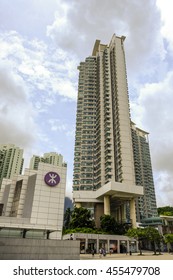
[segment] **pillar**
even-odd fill
[[[104,214],[106,215],[110,215],[110,196],[106,195],[104,197]]]
[[[139,249],[138,242],[139,241],[136,241],[136,251],[137,253]]]
[[[133,197],[130,201],[130,218],[132,222],[132,227],[135,228],[136,228],[136,213],[135,204],[135,200]]]
[[[119,206],[118,210],[119,209],[118,211],[119,215],[118,220],[121,224],[122,219],[121,206]]]
[[[115,216],[117,222],[118,220],[118,216],[119,218],[118,213],[118,209],[116,209],[116,213]]]
[[[131,248],[129,242],[129,240],[127,240],[127,252],[130,252]]]
[[[85,254],[88,248],[88,235],[86,235],[85,244]]]
[[[97,250],[96,248],[96,253],[99,253],[99,236],[97,234],[97,246],[96,244],[97,248],[96,246]]]
[[[120,240],[117,240],[117,253],[120,253]]]
[[[125,222],[126,218],[125,205],[126,204],[122,204],[121,207],[121,221],[124,222]]]
[[[107,239],[107,251],[109,254],[110,250],[110,241],[111,240]]]
[[[104,203],[96,203],[94,207],[94,216],[95,224],[97,228],[100,228],[100,217],[104,215]]]

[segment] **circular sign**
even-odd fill
[[[52,187],[57,185],[60,181],[60,177],[57,173],[52,171],[53,172],[49,172],[45,175],[44,180],[47,185]]]

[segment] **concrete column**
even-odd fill
[[[136,213],[135,204],[135,200],[133,197],[130,201],[130,218],[132,221],[132,227],[135,228],[136,228]]]
[[[129,253],[131,249],[129,244],[129,240],[127,240],[127,252]]]
[[[163,235],[163,230],[162,225],[158,225],[158,230],[161,235]]]
[[[118,211],[118,207],[116,210],[116,220],[118,223],[118,218],[119,216]]]
[[[96,252],[97,253],[99,253],[99,235],[97,238],[97,242],[96,249],[97,247]]]
[[[110,250],[110,241],[111,240],[107,239],[107,251],[109,254]]]
[[[106,195],[104,197],[104,214],[106,215],[110,215],[110,196]]]
[[[104,203],[96,203],[94,207],[94,217],[95,223],[97,228],[100,228],[100,218],[104,213]]]
[[[126,215],[125,210],[125,204],[121,205],[121,218],[123,223],[126,219],[126,217],[125,213]]]
[[[85,245],[85,252],[86,254],[86,250],[88,249],[88,236],[86,236]]]
[[[138,242],[139,241],[136,241],[136,249],[137,253],[139,249]]]
[[[120,205],[117,209],[117,221],[121,223],[121,208]]]
[[[120,240],[117,240],[117,253],[120,253]]]
[[[121,206],[119,206],[119,221],[121,224],[122,215],[121,210]]]

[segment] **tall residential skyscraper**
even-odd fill
[[[52,152],[48,153],[43,153],[45,154],[41,157],[36,155],[33,155],[30,161],[30,165],[29,168],[32,169],[37,170],[38,168],[39,162],[41,162],[51,164],[55,166],[64,167],[62,166],[66,167],[68,165],[63,161],[63,157],[62,155],[55,152]]]
[[[14,144],[0,144],[0,186],[2,182],[3,177],[4,178],[10,179],[15,175],[21,174],[22,172],[24,160],[23,157],[23,149],[20,148],[15,146]]]
[[[136,198],[136,208],[137,220],[140,221],[144,218],[149,217],[157,216],[157,210],[155,192],[153,177],[151,161],[149,146],[148,137],[148,132],[142,130],[136,127],[134,123],[132,121],[132,135],[133,151],[134,155],[135,175],[136,185],[142,185],[144,188],[144,196]]]
[[[132,128],[130,116],[128,92],[126,66],[124,48],[124,36],[120,37],[113,35],[109,45],[101,44],[99,40],[96,40],[91,57],[86,57],[85,61],[80,63],[79,67],[78,98],[77,106],[76,129],[74,163],[73,196],[76,206],[81,206],[93,209],[96,222],[99,225],[99,217],[103,214],[111,214],[115,216],[118,221],[127,221],[128,217],[128,208],[130,211],[130,218],[134,227],[136,224],[136,216],[135,201],[139,196],[143,195],[143,190],[142,185],[136,184],[136,180],[132,136]]]

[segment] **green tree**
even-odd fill
[[[113,234],[115,231],[116,226],[116,222],[115,218],[109,215],[104,215],[100,217],[100,226],[103,231],[108,233]]]
[[[147,240],[151,241],[151,242],[153,245],[154,254],[156,254],[156,247],[158,247],[159,251],[160,254],[161,248],[161,242],[163,238],[161,234],[158,231],[158,230],[152,227],[148,227],[144,229],[144,232]]]
[[[163,206],[165,207],[160,207],[156,210],[158,210],[158,214],[159,216],[162,215],[169,216],[173,216],[173,207],[169,206]]]
[[[140,253],[141,256],[142,254],[142,240],[144,240],[146,238],[145,229],[141,228],[132,228],[128,230],[126,234],[127,236],[132,237],[138,241],[138,245]]]
[[[104,215],[100,217],[100,226],[102,231],[110,234],[117,234],[121,235],[126,233],[127,229],[127,226],[124,224],[118,223],[114,217],[110,215]]]
[[[168,233],[170,234],[165,234],[164,236],[164,240],[166,244],[169,244],[169,251],[171,246],[171,250],[173,247],[173,233]]]
[[[91,216],[91,212],[87,209],[82,207],[77,208],[76,206],[73,211],[71,216],[71,220],[69,226],[71,229],[80,228],[95,228],[95,224],[94,221]]]
[[[64,229],[69,229],[70,227],[70,223],[73,210],[70,209],[72,208],[67,208],[65,213],[64,216]]]

